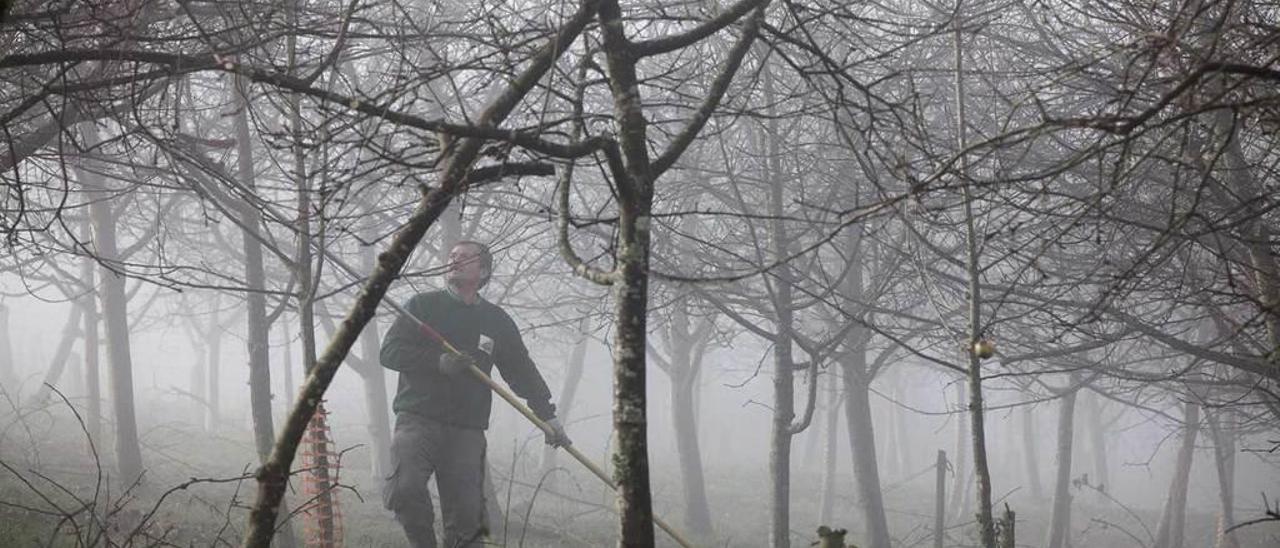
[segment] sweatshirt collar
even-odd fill
[[[468,307],[474,307],[484,300],[478,293],[476,296],[476,301],[473,303],[467,303],[461,295],[457,293],[455,289],[450,285],[446,283],[445,286],[447,294],[460,305]]]

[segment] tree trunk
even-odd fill
[[[246,201],[241,204],[240,218],[244,233],[242,238],[245,261],[247,344],[249,375],[250,403],[255,445],[260,462],[265,462],[270,454],[274,440],[269,362],[269,327],[266,316],[264,259],[261,244],[256,237],[261,233],[262,213]],[[233,81],[233,92],[237,109],[234,121],[238,148],[238,177],[242,186],[249,190],[255,188],[255,175],[248,117],[247,81],[237,76]]]
[[[589,343],[588,320],[585,316],[579,323],[578,338],[570,354],[565,370],[557,402],[557,414],[562,423],[567,425],[570,420],[577,390],[580,384],[585,364],[585,356]],[[555,466],[557,450],[551,446],[545,446],[541,462],[544,475]],[[548,476],[548,483],[552,479]]]
[[[1016,517],[1015,512],[1010,509],[1006,502],[1004,514],[997,523],[997,532],[1000,548],[1016,548]]]
[[[820,446],[824,443],[825,425],[825,415],[816,410],[810,427],[805,429],[803,435],[804,439],[801,457],[796,461],[801,470],[811,470],[820,464]]]
[[[693,537],[706,540],[711,538],[712,530],[710,511],[706,493],[702,459],[694,414],[694,393],[695,379],[693,371],[686,370],[684,375],[673,375],[671,380],[672,394],[672,416],[675,432],[677,450],[680,462],[684,499],[686,509],[685,520],[686,527]]]
[[[944,543],[946,510],[945,502],[946,498],[946,476],[948,465],[946,454],[944,450],[938,450],[935,467],[936,476],[935,487],[935,515],[933,535],[933,541],[934,548],[943,548]]]
[[[1090,447],[1092,451],[1094,477],[1091,484],[1104,493],[1110,484],[1109,475],[1108,456],[1106,444],[1106,427],[1103,423],[1101,413],[1103,399],[1095,394],[1091,394],[1090,400],[1085,409],[1088,422],[1088,428],[1090,435]]]
[[[679,459],[685,508],[685,527],[693,537],[705,542],[711,539],[712,529],[709,505],[707,499],[697,420],[695,416],[697,379],[705,353],[710,323],[703,323],[696,329],[691,326],[687,294],[677,299],[670,307],[666,326],[662,331],[669,357],[665,369],[670,381],[671,415],[676,452]]]
[[[293,158],[292,175],[297,193],[296,211],[297,243],[294,271],[297,281],[298,318],[304,374],[310,375],[317,364],[317,343],[315,313],[318,282],[314,269],[312,222],[313,208],[310,185],[304,156],[301,99],[297,92],[288,95],[289,115],[288,125],[291,135],[291,146]],[[308,430],[315,463],[308,472],[318,489],[312,516],[318,526],[318,543],[323,546],[332,546],[336,539],[336,519],[331,465],[328,454],[331,449],[329,428],[326,422],[323,427]],[[286,38],[288,73],[294,75],[297,69],[297,33],[289,33]],[[299,0],[286,3],[286,19],[290,27],[297,28]],[[285,363],[287,381],[292,385],[292,363]],[[319,203],[316,208],[322,218],[324,203]],[[286,385],[286,389],[290,394],[293,388]],[[327,144],[322,153],[327,155]],[[319,245],[325,245],[322,238]],[[326,420],[322,414],[319,420]]]
[[[871,334],[867,328],[858,326],[849,330],[843,343],[844,356],[840,359],[845,400],[844,411],[849,441],[858,506],[863,516],[865,544],[874,548],[889,548],[890,539],[883,501],[873,418],[870,402],[870,385],[874,375],[867,362],[867,348]],[[849,232],[847,247],[850,263],[840,288],[842,298],[855,307],[869,299],[864,288],[863,259],[860,232]]]
[[[901,476],[900,461],[897,457],[896,440],[897,431],[892,414],[892,402],[887,406],[872,406],[872,423],[884,425],[888,428],[881,429],[881,434],[877,440],[877,460],[883,477],[890,478]],[[893,394],[892,386],[886,391],[891,399]]]
[[[1185,530],[1185,514],[1190,474],[1194,456],[1195,442],[1199,430],[1200,416],[1200,405],[1189,400],[1184,406],[1184,421],[1182,441],[1178,454],[1173,476],[1157,531],[1156,540],[1152,548],[1182,548]]]
[[[774,409],[770,439],[769,468],[770,479],[771,535],[770,545],[774,548],[788,548],[790,544],[789,496],[791,460],[791,423],[794,418],[793,365],[789,350],[782,349],[791,345],[789,338],[782,337],[786,339],[775,346],[775,373],[773,385]]]
[[[73,304],[53,358],[42,385],[38,388],[32,404],[36,406],[43,405],[51,393],[51,388],[57,385],[65,369],[74,344],[79,337],[82,320],[83,312],[80,306]]]
[[[100,270],[102,285],[100,294],[106,335],[111,397],[116,428],[115,445],[118,471],[122,485],[130,485],[143,473],[134,404],[131,350],[124,276],[113,271],[108,265],[118,265],[119,254],[116,242],[116,216],[107,200],[95,200],[90,203],[90,213],[94,226],[96,254],[104,263]],[[80,177],[93,176],[81,170]]]
[[[192,367],[189,382],[189,390],[195,404],[194,417],[202,432],[209,433],[205,421],[208,404],[206,400],[208,378],[207,367],[208,358],[207,343],[197,327],[192,333],[194,337],[189,340],[190,348],[195,352],[195,362]]]
[[[366,366],[361,373],[364,390],[370,440],[373,447],[372,470],[374,478],[385,478],[391,475],[391,426],[384,368],[378,362],[379,351],[381,344],[377,322],[370,322],[360,334],[361,355],[366,357]],[[373,272],[375,265],[373,246],[362,246],[360,253],[363,272]]]
[[[83,358],[73,350],[68,359],[71,370],[69,374],[70,377],[67,383],[67,389],[63,392],[75,398],[83,398],[85,393],[84,388]]]
[[[967,160],[965,156],[967,127],[964,76],[962,30],[966,25],[958,3],[954,24],[954,47],[957,150],[959,154],[959,171],[965,221],[966,265],[968,288],[968,334],[967,341],[969,408],[972,433],[974,476],[977,488],[978,510],[977,519],[981,543],[984,548],[995,548],[996,543],[994,518],[992,506],[992,484],[988,466],[985,436],[985,410],[983,400],[981,359],[973,347],[986,336],[982,319],[982,303],[980,285],[979,245],[974,209],[976,199],[966,179]]]
[[[957,520],[964,521],[968,519],[962,507],[964,495],[969,478],[969,467],[968,450],[971,442],[968,430],[968,414],[962,412],[955,415],[956,423],[956,437],[955,456],[951,463],[954,475],[953,486],[948,505],[949,510]],[[955,387],[957,405],[963,406],[967,398],[967,390],[964,382],[956,382]]]
[[[827,406],[824,423],[824,437],[822,485],[819,525],[833,525],[833,512],[838,482],[836,477],[837,469],[837,458],[839,431],[839,419],[842,409],[840,394],[842,384],[835,368],[831,368],[827,376]]]
[[[653,522],[647,442],[647,410],[645,354],[649,245],[649,231],[636,229],[636,217],[648,216],[648,200],[637,211],[628,211],[623,206],[621,244],[620,279],[614,283],[615,313],[615,344],[613,425],[617,443],[614,453],[614,479],[618,486],[620,501],[620,546],[650,547],[654,545]]]
[[[614,425],[617,442],[614,458],[620,503],[620,543],[625,546],[652,546],[654,541],[647,449],[645,373],[647,296],[651,246],[650,239],[655,180],[682,154],[694,135],[698,133],[709,118],[709,105],[718,104],[756,36],[764,7],[757,8],[725,62],[723,72],[703,106],[655,165],[651,158],[637,65],[640,58],[626,35],[622,8],[616,0],[603,0],[596,9],[619,140],[608,161],[616,190],[617,210],[615,270],[608,275],[615,296]],[[779,414],[790,420],[789,383],[785,402],[779,402],[774,421],[773,464],[789,465],[789,452],[779,452],[780,440],[790,441],[790,422],[779,429]],[[774,524],[773,539],[782,538],[785,547],[788,532],[784,520]],[[786,492],[777,488],[779,476],[774,473],[773,500]],[[590,268],[581,264],[574,269],[586,276]],[[566,235],[561,241],[563,250],[568,248]],[[781,352],[790,352],[786,344]],[[597,280],[601,273],[592,271]]]
[[[283,389],[282,402],[286,415],[293,403],[293,397],[296,393],[294,377],[293,358],[291,334],[289,331],[287,317],[283,317],[280,322],[281,327],[280,330],[282,337],[282,353],[281,370],[283,378]]]
[[[372,448],[371,472],[375,478],[388,477],[391,473],[391,457],[390,453],[391,431],[388,409],[389,403],[384,374],[380,367],[362,378],[369,435]],[[372,334],[367,330],[364,336],[378,344],[378,335],[375,327]],[[370,343],[362,342],[365,347],[362,352],[368,352]]]
[[[1219,483],[1219,491],[1221,510],[1214,548],[1238,548],[1239,543],[1234,533],[1226,533],[1235,523],[1233,514],[1235,469],[1235,431],[1229,414],[1220,411],[1208,414],[1214,444],[1215,466]]]
[[[613,424],[616,443],[613,456],[615,481],[618,486],[619,508],[619,546],[650,547],[654,545],[654,537],[647,440],[646,354],[648,278],[650,258],[650,226],[653,198],[653,184],[639,80],[636,68],[637,59],[630,55],[630,42],[624,34],[622,9],[615,0],[607,0],[599,5],[597,13],[600,25],[615,116],[620,129],[619,147],[624,161],[623,170],[614,172],[618,189],[617,263],[613,276],[612,289],[615,302]]]
[[[218,319],[216,309],[217,302],[215,298],[215,310],[206,339],[208,357],[206,362],[207,372],[206,394],[205,429],[210,432],[217,432],[220,428],[220,381],[221,377],[220,368],[223,328]]]
[[[99,312],[97,296],[98,292],[95,281],[94,261],[86,256],[80,262],[80,278],[88,289],[84,296],[78,301],[83,310],[84,334],[83,342],[85,395],[87,403],[87,427],[90,439],[96,444],[100,443],[102,430],[99,337]],[[82,241],[92,241],[92,223],[87,219],[81,228]]]
[[[1022,408],[1021,419],[1023,430],[1023,454],[1027,479],[1032,497],[1036,500],[1044,500],[1044,493],[1039,466],[1038,447],[1038,440],[1036,432],[1036,425],[1032,407],[1025,404]]]
[[[773,417],[769,453],[771,514],[771,547],[776,548],[788,548],[790,544],[790,490],[792,423],[795,418],[794,401],[794,378],[795,362],[792,354],[794,321],[793,282],[795,275],[790,265],[784,263],[777,268],[776,283],[772,284],[772,304],[777,332],[774,341]],[[790,255],[790,237],[782,220],[785,211],[784,198],[786,182],[781,161],[781,136],[776,117],[770,117],[765,126],[765,147],[766,157],[764,178],[769,184],[768,206],[771,217],[769,224],[771,252],[773,259],[781,261]],[[762,71],[764,98],[772,104],[775,96],[772,74],[767,68]]]
[[[9,324],[9,307],[0,302],[0,388],[16,401],[19,382],[13,357]]]
[[[1221,168],[1230,186],[1229,190],[1224,189],[1222,199],[1240,209],[1239,235],[1247,250],[1248,264],[1244,265],[1253,282],[1252,287],[1268,336],[1272,365],[1280,368],[1280,266],[1270,244],[1273,235],[1261,209],[1263,201],[1261,188],[1245,155],[1237,134],[1239,123],[1232,112],[1224,110],[1214,114],[1215,138],[1221,148]]]
[[[371,321],[360,334],[357,342],[362,349],[359,355],[351,354],[347,355],[347,363],[362,379],[370,440],[372,447],[371,472],[375,478],[385,478],[392,474],[390,449],[391,437],[390,417],[385,379],[385,369],[379,363],[380,336],[377,321]],[[338,329],[321,301],[317,303],[318,317],[329,339],[334,337]],[[362,264],[366,272],[373,272],[372,256]],[[489,517],[491,526],[496,522],[498,513],[492,513]],[[496,496],[488,499],[496,501]]]
[[[911,442],[909,423],[912,416],[900,405],[907,400],[908,392],[904,379],[900,375],[895,384],[894,394],[897,402],[891,406],[891,415],[895,432],[895,452],[903,478],[914,471],[914,461],[913,457],[914,451]]]
[[[980,538],[984,547],[992,548],[996,545],[994,516],[991,502],[992,492],[991,479],[987,461],[985,434],[985,411],[981,383],[981,370],[977,356],[970,352],[970,373],[969,377],[970,399],[969,405],[973,451],[974,483],[977,487],[978,523]]]
[[[1068,392],[1061,397],[1057,433],[1057,467],[1051,519],[1046,541],[1047,548],[1063,548],[1067,546],[1070,526],[1069,515],[1072,497],[1070,492],[1071,482],[1074,423],[1073,419],[1078,390],[1071,387]],[[1078,381],[1073,374],[1071,385],[1075,385]]]
[[[460,203],[454,202],[444,212],[438,222],[440,246],[437,251],[437,263],[442,267],[448,266],[448,256],[453,246],[461,239],[462,229],[461,215],[462,211]]]
[[[262,212],[246,200],[240,204],[241,224],[243,228],[242,242],[245,260],[247,347],[249,371],[250,404],[255,444],[261,464],[269,463],[273,448],[275,436],[271,403],[271,382],[269,336],[270,328],[266,312],[265,289],[265,269],[262,246],[258,239],[262,223]],[[256,185],[251,138],[248,122],[249,101],[246,95],[248,82],[238,76],[232,80],[237,112],[234,120],[238,150],[237,176],[245,189],[253,190]],[[282,545],[289,547],[296,544],[292,523],[276,523],[276,533]],[[286,506],[283,495],[279,503],[282,507]]]
[[[875,449],[875,437],[870,406],[869,381],[850,370],[857,367],[858,360],[865,369],[865,352],[850,357],[855,366],[846,369],[845,381],[846,401],[845,411],[848,427],[858,501],[864,515],[866,531],[865,537],[867,545],[873,548],[889,548],[890,540],[885,512]]]

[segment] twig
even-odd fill
[[[526,507],[523,519],[522,530],[519,542],[518,547],[523,548],[525,539],[529,526],[531,514],[537,498],[550,474],[557,471],[568,472],[568,470],[562,467],[556,467],[547,470],[542,474]]]
[[[1238,529],[1267,522],[1280,521],[1280,501],[1273,508],[1270,504],[1264,491],[1262,495],[1264,509],[1264,513],[1263,517],[1257,518],[1239,523],[1228,528],[1223,531],[1224,536]]]
[[[1088,483],[1079,484],[1094,490],[1119,507],[1127,513],[1136,523],[1142,527],[1148,538],[1151,543],[1155,542],[1154,536],[1143,520],[1131,509],[1113,497],[1103,489],[1097,486],[1092,485]]]

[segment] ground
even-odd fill
[[[242,536],[247,504],[253,497],[253,481],[234,479],[251,472],[252,448],[248,428],[228,426],[215,435],[191,425],[153,410],[143,415],[144,458],[149,468],[143,483],[125,491],[112,483],[109,458],[103,457],[101,473],[74,418],[63,409],[51,408],[18,414],[0,414],[0,546],[73,546],[97,543],[130,546],[235,546]],[[614,544],[613,498],[601,484],[567,460],[542,483],[535,457],[521,459],[519,450],[505,456],[491,452],[500,505],[513,510],[494,523],[496,544],[511,546],[604,546]],[[707,472],[716,530],[715,546],[761,546],[767,537],[767,497],[763,469],[714,467]],[[398,527],[381,507],[377,481],[369,472],[369,450],[356,446],[345,453],[339,495],[345,546],[405,546]],[[1158,514],[1136,509],[1133,515],[1093,493],[1080,492],[1074,511],[1073,545],[1106,548],[1150,544],[1147,528],[1154,529]],[[891,528],[899,546],[931,546],[932,478],[925,473],[910,483],[885,483]],[[816,539],[819,485],[816,472],[797,470],[793,493],[793,546],[806,546]],[[1019,545],[1041,545],[1049,505],[1016,499]],[[680,526],[679,484],[669,470],[654,473],[655,509]],[[1188,515],[1186,547],[1211,546],[1215,517],[1194,512]],[[1242,546],[1276,546],[1280,528],[1275,523],[1249,528],[1241,533]],[[859,539],[855,500],[849,495],[838,499],[837,516],[850,522],[829,524],[849,529],[851,542]],[[948,530],[948,546],[976,545],[971,524],[961,523]],[[359,427],[337,432],[340,439],[359,439]],[[303,535],[302,518],[296,518],[294,531]],[[101,454],[110,454],[109,443],[95,448]],[[297,487],[290,501],[295,505],[302,498]],[[96,521],[89,516],[88,507],[96,508]]]

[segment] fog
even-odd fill
[[[437,546],[454,546],[1081,547],[1280,547],[1280,100],[1276,4],[1252,1],[1103,2],[752,0],[724,2],[367,0],[0,2],[0,546]]]
[[[216,430],[205,429],[206,411],[194,394],[200,385],[193,343],[177,323],[182,312],[157,304],[148,327],[133,330],[135,385],[144,460],[150,464],[144,501],[185,477],[232,477],[255,467],[243,324],[226,325],[219,385],[222,398]],[[755,546],[765,531],[771,376],[767,366],[768,345],[744,338],[709,350],[697,386],[697,419],[714,525],[727,545]],[[1132,545],[1138,541],[1116,536],[1117,528],[1135,536],[1155,527],[1173,477],[1180,424],[1169,408],[1144,408],[1095,396],[1084,396],[1076,420],[1087,433],[1086,405],[1101,413],[1109,483],[1098,487],[1094,448],[1084,432],[1076,434],[1074,457],[1076,543],[1083,545]],[[954,377],[909,359],[893,365],[873,386],[872,412],[888,511],[905,544],[928,540],[936,451],[957,454],[956,424],[963,419]],[[66,405],[58,401],[30,405],[46,374],[71,306],[22,296],[6,298],[13,355],[20,383],[7,389],[3,452],[7,464],[73,486],[85,480],[83,437]],[[611,498],[600,484],[562,454],[554,472],[546,475],[541,432],[502,401],[496,401],[488,435],[490,461],[502,506],[516,509],[519,524],[532,499],[533,544],[555,544],[556,531],[584,543],[606,542]],[[1054,465],[1056,400],[1028,402],[1024,394],[996,389],[989,394],[987,436],[997,502],[1019,509],[1019,530],[1035,535],[1044,528]],[[325,396],[335,446],[343,449],[341,509],[347,520],[345,535],[349,545],[398,544],[398,527],[380,503],[380,480],[372,476],[368,417],[361,377],[344,367]],[[834,443],[835,477],[824,477],[830,371],[822,371],[813,424],[794,440],[792,501],[798,537],[819,525],[824,481],[833,482],[833,523],[857,531],[860,522],[843,416]],[[576,447],[600,463],[609,462],[612,396],[608,332],[594,332],[590,338],[568,428]],[[682,513],[678,451],[673,431],[669,379],[654,369],[648,378],[649,442],[656,511],[675,520]],[[1263,515],[1263,495],[1280,489],[1270,437],[1264,433],[1240,438],[1234,480],[1237,516]],[[1212,543],[1220,484],[1213,465],[1213,443],[1199,441],[1187,493],[1187,545]],[[575,335],[555,326],[527,329],[526,342],[551,388],[562,385]],[[272,336],[273,412],[280,422],[294,395],[286,390],[283,368],[291,365],[295,384],[304,376],[296,360],[286,366],[283,329]],[[74,355],[56,386],[83,415],[85,403],[82,357]],[[189,496],[209,505],[207,515],[185,514],[205,521],[236,499],[224,490],[206,487]],[[1042,494],[1033,495],[1025,460],[1028,449],[1037,452]],[[1265,524],[1242,536],[1245,545],[1268,546]],[[218,447],[216,461],[189,452],[191,443]],[[102,464],[111,475],[110,441],[99,440]],[[1029,446],[1023,435],[1027,416],[1036,434]],[[145,287],[136,298],[155,291],[163,304],[165,291]],[[7,487],[11,505],[26,497]],[[392,315],[383,313],[378,324],[384,333]],[[395,375],[387,376],[386,389],[394,395]],[[191,505],[185,496],[168,504]],[[950,489],[955,481],[953,469],[946,478]],[[536,323],[536,312],[520,324]],[[290,354],[299,355],[295,336]]]

